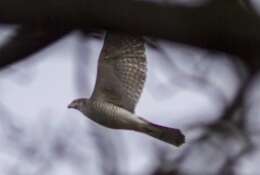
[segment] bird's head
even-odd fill
[[[87,109],[88,103],[88,99],[84,98],[78,98],[80,99],[76,99],[71,102],[68,106],[68,108],[71,108],[76,109],[83,112],[86,107]]]

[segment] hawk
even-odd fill
[[[135,108],[143,89],[146,77],[147,67],[146,61],[144,41],[142,37],[134,36],[126,34],[112,33],[109,32],[105,35],[104,44],[99,57],[96,84],[93,93],[89,99],[85,98],[76,99],[69,104],[68,108],[73,108],[78,110],[90,119],[106,127],[114,129],[123,129],[141,132],[168,143],[177,146],[179,146],[185,142],[185,138],[179,129],[166,127],[155,124],[135,114]]]

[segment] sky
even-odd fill
[[[46,160],[54,165],[47,174],[78,175],[82,173],[79,168],[64,157],[52,162],[53,157],[49,151],[51,146],[51,141],[56,139],[59,134],[68,142],[68,150],[82,159],[85,164],[85,170],[91,174],[101,174],[97,166],[99,161],[96,155],[95,144],[86,136],[86,132],[91,134],[93,128],[98,129],[109,138],[121,138],[124,142],[121,147],[121,141],[115,141],[115,149],[125,155],[119,158],[120,171],[132,175],[144,175],[149,173],[151,167],[156,166],[157,156],[152,153],[155,145],[169,150],[172,149],[172,155],[177,154],[178,149],[142,134],[126,131],[115,131],[96,125],[77,111],[67,109],[67,105],[75,98],[90,96],[95,82],[98,56],[103,42],[93,38],[85,42],[83,47],[87,52],[86,56],[87,62],[85,69],[85,74],[88,79],[84,90],[79,91],[75,79],[76,73],[75,59],[79,59],[78,48],[81,35],[76,31],[58,42],[25,60],[0,71],[1,106],[11,114],[13,123],[20,129],[23,135],[12,143],[3,126],[0,130],[1,139],[0,146],[0,170],[0,174],[11,174],[9,170],[19,166],[21,174],[37,174],[39,167],[47,163],[36,163]],[[198,71],[194,69],[194,64],[208,72],[204,75],[215,85],[222,90],[225,98],[230,100],[239,82],[236,76],[229,66],[224,54],[213,55],[220,58],[213,61],[205,61],[208,53],[197,49],[195,54],[190,49],[183,46],[162,41],[163,54],[146,46],[146,51],[148,62],[148,72],[147,79],[143,93],[136,110],[137,114],[153,122],[166,126],[180,128],[187,136],[187,142],[194,137],[194,133],[190,133],[187,128],[191,125],[215,120],[219,114],[224,102],[215,97],[212,88],[192,84],[189,79],[182,79],[182,74],[196,76]],[[40,159],[27,160],[19,151],[20,147],[14,146],[18,143],[29,146],[39,142],[41,148],[36,148],[40,153]],[[173,66],[169,65],[169,60],[164,59],[165,54],[174,61]]]

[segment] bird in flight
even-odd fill
[[[147,67],[146,61],[144,41],[142,37],[109,32],[105,35],[104,44],[99,57],[96,84],[93,93],[89,99],[85,98],[76,99],[69,104],[68,108],[73,108],[78,110],[90,119],[106,127],[114,129],[123,129],[135,131],[143,133],[173,145],[179,146],[185,142],[185,138],[179,129],[166,127],[155,124],[135,114],[135,108],[143,89],[146,77]]]

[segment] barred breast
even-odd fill
[[[140,122],[138,118],[133,114],[126,110],[113,104],[101,101],[93,101],[91,104],[91,112],[90,112],[88,117],[98,123],[106,127],[112,128],[115,129],[134,129],[139,122]]]

